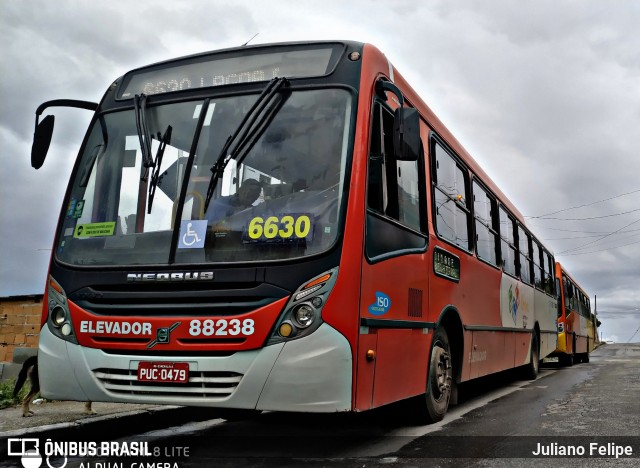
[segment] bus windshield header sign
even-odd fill
[[[294,46],[262,48],[252,48],[226,53],[193,57],[152,66],[130,72],[124,78],[118,94],[118,99],[127,99],[142,93],[149,95],[199,88],[253,82],[268,81],[275,77],[295,78],[326,75],[331,72],[342,48],[340,44],[315,44]]]

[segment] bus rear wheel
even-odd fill
[[[536,380],[539,369],[539,351],[538,338],[535,332],[532,335],[530,354],[530,361],[524,368],[523,377],[527,380]]]

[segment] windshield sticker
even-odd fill
[[[114,235],[115,227],[116,222],[104,222],[100,223],[81,224],[76,226],[74,233],[74,238],[82,238],[97,237],[110,236]]]
[[[255,217],[250,220],[246,230],[243,235],[243,242],[248,243],[276,243],[289,242],[304,239],[308,242],[313,241],[313,225],[311,218],[308,214],[288,214],[283,216]]]
[[[81,218],[82,215],[85,202],[84,200],[80,200],[75,203],[75,207],[73,210],[72,219],[77,219]]]
[[[370,314],[378,316],[387,313],[390,308],[391,304],[391,300],[389,296],[382,292],[377,291],[376,294],[375,302],[369,306],[368,310]]]
[[[67,208],[67,212],[66,215],[68,218],[71,218],[74,212],[77,200],[75,199],[71,199]]]
[[[207,225],[207,220],[184,220],[181,222],[179,243],[177,248],[184,249],[204,248]]]
[[[71,199],[67,208],[66,217],[69,218],[77,219],[81,218],[85,202],[84,200]]]

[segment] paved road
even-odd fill
[[[143,440],[166,459],[171,454],[172,467],[184,468],[205,466],[226,467],[251,466],[342,466],[358,468],[374,466],[420,467],[427,466],[636,466],[640,464],[640,345],[605,345],[592,354],[591,363],[562,368],[552,365],[544,368],[536,382],[521,382],[511,373],[471,382],[463,390],[464,402],[450,410],[443,422],[431,426],[406,427],[397,421],[396,407],[362,414],[306,415],[279,413],[267,413],[249,421],[229,422],[214,419],[173,427],[128,438],[122,441]],[[598,444],[594,449],[622,450],[631,445],[635,458],[567,458],[531,457],[538,444],[558,450],[560,445],[571,445],[575,451],[582,447],[589,456],[592,443]],[[96,459],[82,465],[80,460],[70,460],[67,466],[89,468],[122,468],[132,466],[125,460],[124,466],[99,464]],[[145,463],[159,460],[150,456]],[[60,466],[57,460],[52,460],[52,466]]]

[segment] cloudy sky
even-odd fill
[[[106,2],[70,0],[0,0],[0,297],[42,293],[56,223],[70,171],[90,117],[89,111],[57,109],[53,144],[44,167],[38,172],[29,167],[35,108],[45,100],[64,98],[98,101],[111,82],[129,69],[178,56],[240,45],[259,32],[252,44],[306,39],[349,39],[373,43],[379,47],[525,215],[530,216],[530,227],[545,243],[597,303],[604,339],[640,341],[640,255],[640,34],[640,3],[631,1],[495,0],[422,0],[220,1],[113,0]]]

